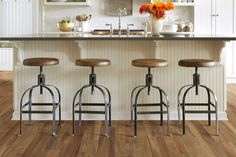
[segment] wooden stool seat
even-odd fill
[[[138,67],[144,67],[151,68],[160,67],[164,67],[168,65],[168,62],[166,60],[158,59],[136,59],[132,61],[132,65]]]
[[[77,59],[75,64],[78,66],[82,66],[93,67],[100,67],[109,66],[111,63],[111,61],[107,59]]]
[[[50,66],[59,64],[59,60],[56,58],[27,58],[29,59],[25,59],[23,62],[23,65],[30,66]]]
[[[212,60],[206,59],[182,59],[184,60],[180,60],[178,64],[179,66],[188,67],[212,67],[216,65],[216,62]]]

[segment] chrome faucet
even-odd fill
[[[107,24],[105,25],[110,27],[110,31],[109,29],[110,33],[111,37],[113,34],[113,28],[112,24]]]
[[[125,8],[121,9],[120,7],[119,9],[119,15],[118,13],[119,17],[119,23],[118,28],[119,32],[118,33],[120,37],[121,35],[121,16],[124,15],[122,16],[127,15],[127,9]]]
[[[130,34],[130,26],[134,26],[134,24],[127,24],[127,36],[131,35]]]

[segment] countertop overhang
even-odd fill
[[[93,35],[89,33],[85,33],[81,34],[77,33],[72,33],[68,34],[62,33],[40,33],[38,34],[31,34],[19,36],[9,36],[3,37],[5,36],[0,36],[0,41],[21,41],[40,40],[151,40],[155,41],[155,40],[159,41],[164,40],[223,40],[225,41],[236,40],[236,36],[220,35],[210,35],[202,34],[182,35],[164,35],[154,36],[150,35],[146,36],[138,35],[133,35],[129,36],[125,35],[120,36],[116,35],[112,36],[108,35]]]

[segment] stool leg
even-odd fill
[[[207,90],[208,100],[208,125],[211,126],[211,99],[209,90]]]
[[[75,130],[75,109],[78,105],[76,103],[76,99],[78,95],[79,93],[80,95],[81,90],[84,90],[82,89],[87,88],[91,86],[89,85],[85,85],[87,86],[84,86],[76,92],[76,93],[73,99],[72,108],[72,136],[74,136]]]
[[[181,107],[179,103],[178,106],[178,124],[181,124],[181,118],[180,113],[181,115],[180,109]]]
[[[55,97],[51,89],[46,86],[42,86],[44,89],[45,87],[46,91],[47,89],[50,94],[52,99],[53,108],[52,109],[53,114],[52,115],[52,136],[57,136],[56,131],[56,125],[55,127],[56,119],[56,106]]]
[[[134,123],[135,121],[134,126],[134,137],[137,137],[137,103],[135,103],[134,108]]]
[[[81,89],[77,91],[73,99],[72,108],[72,136],[74,136],[75,130],[75,106],[76,108],[75,104],[76,98],[79,93],[80,93]]]
[[[184,88],[189,87],[194,85],[186,85],[182,87],[181,87],[178,93],[177,101],[178,103],[178,123],[181,124],[181,112],[180,114],[181,108],[181,102],[180,97],[182,92]]]
[[[167,135],[169,136],[170,135],[169,122],[170,118],[169,113],[169,105],[167,105]]]
[[[133,119],[134,113],[134,104],[133,99],[135,91],[139,88],[144,87],[146,86],[144,85],[140,85],[142,86],[138,86],[133,89],[131,93],[131,100],[130,98],[131,106],[131,119],[130,123],[131,127],[134,119],[134,117]]]
[[[205,86],[201,85],[200,86],[208,90],[212,95],[215,103],[214,103],[216,118],[216,125],[215,132],[216,130],[216,135],[219,136],[219,129],[218,114],[218,102],[217,98],[214,93],[211,89]]]
[[[29,113],[29,120],[28,125],[31,126],[32,124],[32,112],[31,114],[32,108],[32,97],[33,89],[39,87],[37,84],[36,86],[34,86],[30,89],[29,94],[29,107],[28,105]]]
[[[156,86],[152,86],[152,88],[158,89],[160,93],[161,96],[161,100],[162,106],[165,106],[167,111],[167,135],[169,136],[170,135],[169,122],[169,99],[167,95],[164,90],[163,91],[160,87]],[[166,101],[166,105],[163,100],[163,95]],[[163,108],[162,111],[163,113]]]
[[[216,135],[219,136],[219,128],[218,115],[218,105],[216,97],[215,100],[215,107],[216,121]]]
[[[185,135],[185,104],[181,104],[183,105],[182,108],[182,132],[183,130],[182,134]]]
[[[109,108],[108,104],[109,106],[108,102],[108,98],[105,93],[103,89],[96,85],[94,87],[98,89],[102,94],[104,99],[105,107],[105,136],[108,137],[109,137],[108,128],[109,125],[108,120],[108,106]]]
[[[163,126],[163,98],[161,90],[159,90],[160,96],[160,112],[161,110],[160,118],[161,124],[159,125]]]
[[[82,97],[84,89],[88,88],[92,85],[86,85],[82,87],[79,93],[79,103],[78,101],[79,107],[79,126],[83,125],[82,124],[82,112],[81,114],[82,110]]]
[[[32,124],[32,113],[31,115],[32,107],[32,93],[34,88],[31,88],[29,92],[29,104],[28,108],[29,112],[28,117],[29,115],[29,120],[28,125],[31,126]]]
[[[61,125],[61,103],[59,106],[59,116],[58,114],[59,118],[59,125]]]
[[[58,114],[59,118],[59,125],[61,125],[61,94],[59,90],[56,86],[51,85],[47,85],[47,87],[52,87],[56,89],[58,96],[58,102],[59,112],[59,116]]]
[[[73,100],[72,111],[72,136],[74,136],[75,128],[75,108],[74,104],[75,102],[74,101],[76,100]]]
[[[187,89],[184,93],[183,98],[182,108],[183,112],[182,115],[183,113],[183,121],[182,124],[183,122],[182,127],[183,131],[183,135],[185,135],[185,105],[186,97],[188,93],[191,89],[195,87],[196,86],[192,86],[188,88]]]
[[[134,129],[134,137],[137,137],[137,106],[139,94],[142,93],[140,92],[146,88],[148,87],[146,86],[145,86],[140,89],[138,91],[135,97],[134,110],[134,118],[135,122]]]
[[[26,106],[23,106],[23,101],[24,97],[27,93],[28,92],[33,88],[39,87],[37,86],[38,85],[34,86],[26,90],[23,94],[21,98],[20,105],[20,132],[18,136],[21,136],[22,134],[22,120],[23,108]]]
[[[92,85],[87,85],[83,86],[80,90],[79,95],[79,103],[78,101],[79,109],[79,126],[83,125],[82,124],[82,112],[81,114],[82,110],[82,97],[84,89],[88,88]]]
[[[98,87],[103,88],[105,89],[108,95],[108,101],[109,113],[108,111],[109,115],[109,125],[111,128],[111,95],[109,89],[108,91],[108,87],[107,89],[106,87],[101,85],[97,85]]]
[[[111,128],[112,123],[111,125],[111,103],[109,103],[109,125]]]
[[[79,94],[79,126],[83,125],[82,124],[82,112],[81,114],[82,110],[82,99],[83,89],[82,89]]]
[[[22,134],[22,101],[21,99],[20,110],[20,131],[19,136],[23,135]]]

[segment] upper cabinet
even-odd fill
[[[81,6],[88,6],[90,5],[89,0],[44,0],[44,5],[47,6],[47,5],[50,6],[76,6],[74,5]]]
[[[234,5],[234,0],[195,0],[196,5],[195,12],[195,29],[196,33],[207,34],[211,33],[212,34],[232,34],[233,32],[233,28],[234,22],[233,24],[234,19],[233,12],[234,14],[233,3]]]

